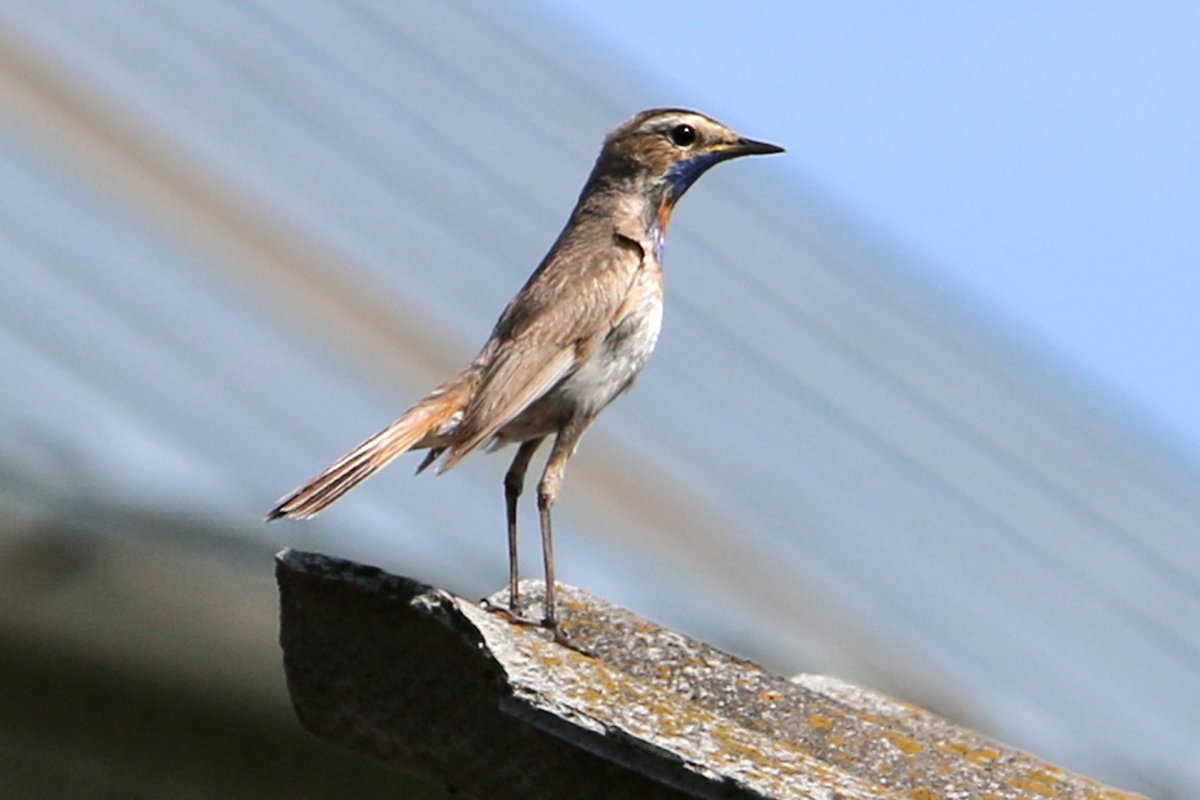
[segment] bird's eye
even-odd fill
[[[681,124],[672,128],[669,132],[669,136],[671,140],[676,146],[683,147],[687,147],[691,145],[696,141],[697,135],[695,128],[693,126],[685,124]]]

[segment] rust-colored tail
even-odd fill
[[[455,386],[453,382],[430,394],[393,423],[342,457],[316,477],[281,499],[266,517],[268,521],[284,517],[304,519],[316,515],[360,483],[429,436],[436,434],[451,418],[466,407],[469,393],[461,381]],[[425,447],[437,444],[431,441]]]

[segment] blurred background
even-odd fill
[[[607,411],[579,448],[556,511],[560,579],[782,672],[828,672],[908,699],[1087,775],[1166,800],[1200,793],[1200,472],[1198,264],[1200,12],[1193,4],[836,4],[589,3],[356,0],[0,0],[0,710],[0,794],[6,797],[239,797],[416,796],[417,783],[310,742],[290,716],[279,662],[271,554],[284,545],[355,558],[477,598],[501,586],[506,568],[501,481],[509,455],[470,459],[448,476],[412,478],[409,456],[312,523],[261,524],[274,500],[383,425],[471,356],[563,224],[606,131],[647,106],[691,106],[790,152],[717,168],[680,203],[666,252],[668,304],[660,347],[635,391]],[[536,535],[526,535],[526,574],[536,574]]]

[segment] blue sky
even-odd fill
[[[565,0],[551,14],[573,23],[627,60],[629,74],[658,76],[648,96],[710,112],[749,135],[786,145],[791,156],[777,168],[790,170],[924,271],[974,300],[988,314],[1117,399],[1137,423],[1182,448],[1194,462],[1200,450],[1200,128],[1200,3],[1059,3],[951,4],[866,2],[806,3]]]

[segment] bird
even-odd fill
[[[551,515],[569,461],[586,429],[608,404],[631,388],[655,347],[661,328],[663,305],[662,253],[675,204],[702,174],[718,163],[743,156],[783,153],[780,146],[746,138],[704,114],[681,108],[654,108],[637,114],[608,133],[568,221],[540,264],[503,311],[478,355],[461,371],[423,397],[395,421],[340,458],[314,478],[279,500],[266,519],[313,517],[407,450],[428,450],[416,473],[438,462],[437,474],[446,472],[482,446],[518,445],[504,479],[509,565],[508,610],[516,619],[518,607],[517,507],[532,457],[547,437],[554,439],[536,490],[545,580],[542,624],[563,642],[557,610]]]

